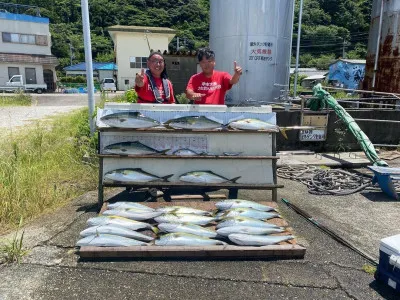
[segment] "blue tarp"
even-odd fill
[[[338,86],[350,89],[359,89],[359,83],[363,81],[365,74],[365,62],[358,60],[353,61],[349,60],[338,60],[329,66],[329,71],[328,80],[337,82]]]

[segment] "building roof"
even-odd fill
[[[339,61],[346,62],[344,63],[357,64],[366,64],[366,60],[358,59],[345,59],[341,58],[339,59],[338,59],[331,63],[330,65],[334,64]]]
[[[314,80],[323,79],[327,76],[323,75],[313,75],[311,76],[310,76],[306,78],[302,79],[305,80]]]
[[[102,63],[97,62],[93,62],[92,64],[93,66],[93,70],[116,70],[118,69],[116,64],[110,62]],[[64,71],[86,71],[86,63],[84,62],[82,62],[77,64],[69,66],[63,68]]]
[[[159,27],[139,26],[131,26],[115,25],[107,28],[108,31],[119,32],[131,32],[146,33],[144,32],[153,33],[172,34],[176,34],[176,31],[173,29],[165,27]]]
[[[313,76],[314,75],[324,75],[328,73],[330,71],[326,70],[319,70],[315,68],[298,68],[298,74],[301,75]],[[294,74],[295,70],[295,68],[290,68],[290,74]]]
[[[21,14],[17,14],[6,12],[0,12],[0,20],[3,19],[16,21],[31,22],[38,23],[42,23],[49,24],[49,19],[45,17],[39,17],[28,15]]]

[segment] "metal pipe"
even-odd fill
[[[296,53],[296,61],[295,72],[294,91],[294,97],[296,97],[297,93],[297,89],[298,71],[299,56],[300,46],[301,26],[302,18],[303,0],[300,0],[300,5],[299,18],[298,23],[299,21],[298,28],[297,44]]]
[[[387,120],[373,119],[358,119],[354,118],[354,121],[363,122],[373,122],[390,123],[400,123],[400,121],[391,120]]]
[[[381,0],[381,4],[380,17],[379,24],[377,41],[376,46],[376,50],[374,66],[372,82],[372,89],[376,88],[375,87],[376,75],[378,63],[379,53],[379,48],[381,35],[383,16],[384,0]]]
[[[396,145],[386,144],[373,144],[374,146],[381,147],[391,147],[396,148],[400,147],[400,144]]]
[[[295,5],[296,0],[293,0],[292,20],[292,21],[290,33],[289,52],[287,78],[287,92],[286,96],[289,97],[290,89],[290,77],[291,59],[292,51],[293,35],[294,23]]]
[[[82,17],[82,21],[84,37],[84,43],[85,55],[86,67],[87,89],[88,97],[89,119],[90,131],[92,137],[95,131],[94,116],[94,92],[93,75],[92,54],[91,45],[90,28],[89,17],[88,0],[81,0]]]
[[[340,88],[325,86],[324,86],[321,88],[328,89],[339,90],[355,92],[364,93],[379,94],[392,96],[397,95],[395,96],[399,95],[400,97],[400,94],[398,93],[381,92],[375,91],[362,90],[350,89]]]
[[[374,106],[379,106],[383,105],[380,103],[373,103],[357,101],[340,100],[336,99],[338,103],[339,102],[347,103],[351,103],[355,104],[353,103],[364,104]],[[399,107],[400,109],[400,105],[390,104],[383,104],[384,105],[388,107],[396,107],[394,108]]]

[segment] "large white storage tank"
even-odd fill
[[[216,69],[226,71],[232,75],[234,60],[243,68],[243,74],[239,83],[227,93],[226,104],[254,105],[254,101],[265,103],[264,101],[275,102],[288,82],[290,67],[290,56],[294,8],[294,0],[211,0],[210,7],[210,48],[216,52]]]

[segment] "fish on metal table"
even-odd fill
[[[185,214],[204,215],[211,215],[211,212],[203,210],[193,208],[189,207],[179,206],[166,206],[164,207],[159,207],[155,209],[155,211],[164,213]]]
[[[220,201],[216,203],[215,202],[216,207],[220,210],[225,210],[237,208],[250,208],[255,209],[261,211],[272,211],[276,210],[273,207],[261,204],[253,201],[238,199],[228,199],[226,200]]]
[[[232,242],[238,245],[251,246],[263,246],[276,244],[293,239],[294,239],[294,236],[290,235],[279,236],[259,235],[253,235],[236,233],[234,234],[230,234],[228,237]]]
[[[211,171],[191,171],[193,172],[188,172],[181,175],[179,178],[180,181],[191,183],[209,183],[213,184],[224,183],[236,183],[237,180],[241,178],[241,176],[236,177],[231,179],[226,178]]]
[[[104,147],[103,152],[105,154],[128,155],[147,155],[164,154],[171,149],[167,149],[160,151],[150,147],[143,144],[138,141],[133,141],[135,142],[125,142],[115,143]]]
[[[275,218],[280,218],[280,214],[273,212],[268,212],[257,210],[250,208],[235,208],[227,210],[226,210],[216,214],[216,217],[220,219],[224,218],[233,217],[247,217],[256,219],[261,220],[265,220]]]
[[[106,124],[112,127],[129,128],[135,129],[148,128],[159,126],[160,124],[159,122],[151,118],[144,116],[142,113],[133,111],[121,111],[106,115],[101,117],[100,120]]]
[[[184,116],[186,117],[181,117],[169,120],[163,124],[174,129],[178,129],[199,130],[210,130],[219,128],[223,127],[221,123],[213,120],[204,116]]]
[[[140,241],[149,242],[153,240],[154,238],[132,230],[122,227],[115,225],[97,225],[99,226],[94,226],[87,228],[80,232],[80,237],[84,237],[92,235],[104,234],[108,234],[125,237],[128,238],[132,238]]]
[[[251,218],[243,217],[232,217],[224,219],[217,224],[216,228],[219,229],[224,227],[233,226],[250,226],[264,228],[272,228],[270,227],[278,228],[279,226],[259,220]]]
[[[198,236],[193,234],[185,233],[170,233],[165,235],[164,235],[155,240],[155,245],[162,246],[199,246],[220,245],[226,245],[226,243],[221,241]]]
[[[103,212],[103,215],[108,216],[118,216],[138,221],[149,220],[161,215],[162,213],[163,212],[149,211],[140,210],[128,209],[112,209],[108,210],[108,209]]]
[[[141,203],[133,202],[123,201],[119,201],[114,203],[109,203],[107,204],[107,208],[111,209],[120,208],[126,209],[129,208],[134,208],[142,210],[152,211],[156,210],[152,208],[145,205],[139,204]]]
[[[282,227],[274,227],[264,228],[249,226],[228,226],[216,230],[216,231],[218,235],[227,237],[231,234],[235,233],[239,233],[253,235],[266,235],[276,233],[281,233],[285,231],[286,230]]]
[[[173,155],[180,156],[200,156],[207,155],[207,153],[205,152],[197,152],[188,148],[180,148],[182,149],[178,149],[172,153]]]
[[[156,233],[159,232],[157,228],[147,223],[143,222],[141,222],[126,218],[118,216],[97,216],[99,217],[94,217],[87,220],[87,225],[89,226],[110,225],[114,225],[126,228],[132,230],[149,229]]]
[[[147,182],[162,181],[167,182],[169,178],[173,176],[173,174],[168,175],[160,177],[150,173],[146,172],[139,168],[127,168],[123,169],[119,169],[107,172],[104,176],[104,182],[109,183],[128,183]]]
[[[144,246],[148,245],[145,242],[125,237],[108,234],[97,234],[95,235],[91,235],[83,238],[79,240],[76,244],[76,246],[87,246],[108,247],[119,247],[140,246]]]
[[[154,218],[154,220],[158,223],[186,223],[200,225],[205,225],[215,221],[215,218],[206,216],[190,214],[174,214],[170,213],[172,214],[164,214]]]
[[[182,223],[184,224],[174,223],[161,223],[157,225],[159,226],[158,227],[161,232],[174,233],[188,233],[193,234],[199,236],[210,238],[213,238],[217,236],[217,233],[214,231],[195,224],[188,224]]]
[[[260,130],[268,130],[272,131],[277,132],[279,131],[279,127],[277,125],[257,119],[253,118],[246,118],[244,119],[236,120],[229,123],[228,126],[233,129],[246,130],[251,130],[255,131]]]

